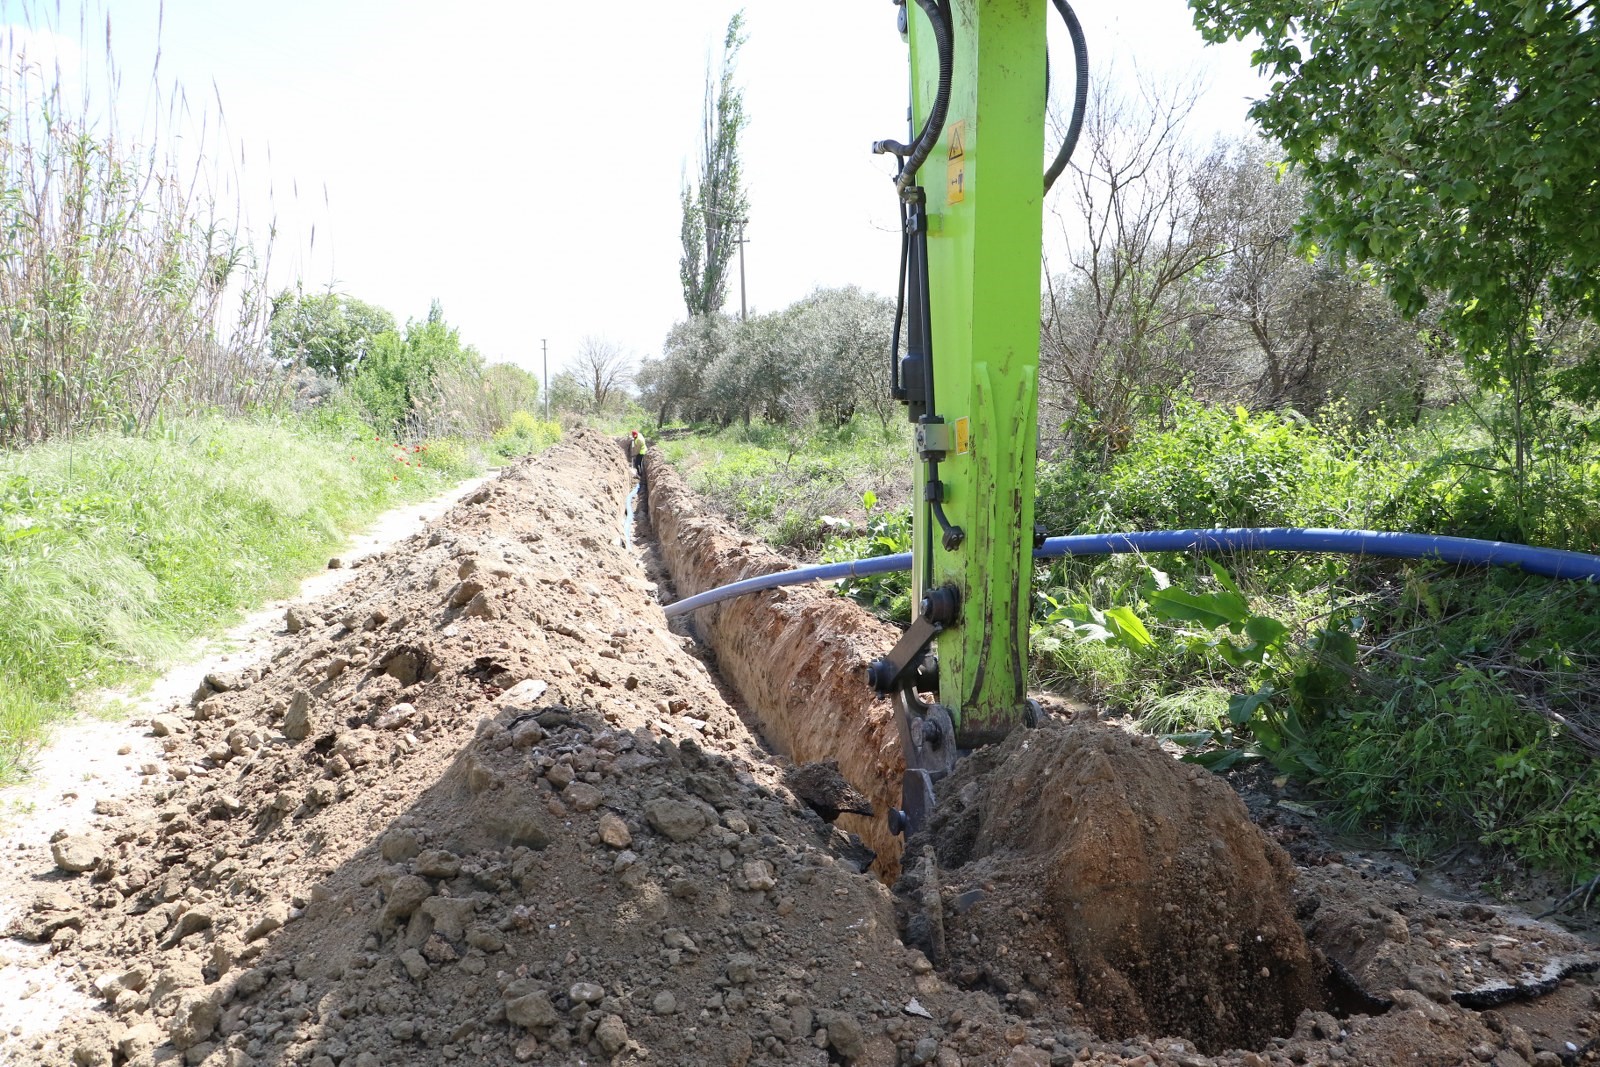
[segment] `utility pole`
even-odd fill
[[[744,247],[747,242],[745,235],[746,218],[736,218],[718,211],[706,209],[704,213],[739,226],[737,241],[739,248],[741,306],[741,322],[747,321],[746,281]]]
[[[736,221],[740,229],[737,241],[739,248],[740,278],[741,286],[741,322],[745,322],[747,318],[745,259],[744,247],[746,240],[744,233],[747,220],[742,218]]]
[[[542,339],[541,343],[543,355],[543,371],[544,381],[543,385],[544,399],[544,421],[548,422],[550,417],[549,412],[549,391],[548,358],[547,339]]]

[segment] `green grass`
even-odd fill
[[[489,444],[490,453],[503,460],[507,460],[539,452],[560,440],[562,435],[560,422],[540,420],[526,411],[514,411],[507,424],[495,432]]]
[[[1146,645],[1062,620],[1037,625],[1033,646],[1036,679],[1095,698],[1155,733],[1209,732],[1214,742],[1199,758],[1267,758],[1319,796],[1330,819],[1343,826],[1387,833],[1414,850],[1472,840],[1530,865],[1582,876],[1594,873],[1600,856],[1600,775],[1577,733],[1600,731],[1600,588],[1493,570],[1275,552],[1220,560],[1248,601],[1248,616],[1284,636],[1258,662],[1228,649],[1254,647],[1243,633],[1166,616],[1152,598],[1152,568],[1195,597],[1221,596],[1223,589],[1202,560],[1168,554],[1062,561],[1039,586],[1048,603],[1134,611],[1154,639]],[[1103,472],[1066,461],[1045,465],[1040,476],[1040,508],[1057,531],[1103,531],[1224,525],[1359,526],[1513,540],[1520,526],[1510,481],[1492,465],[1481,429],[1456,413],[1440,413],[1420,427],[1351,426],[1190,407],[1166,431],[1147,430]],[[1532,489],[1541,501],[1535,528],[1542,544],[1593,551],[1600,532],[1600,451],[1589,445],[1543,467]]]
[[[0,782],[16,779],[50,722],[72,713],[75,698],[89,689],[147,674],[165,664],[190,638],[214,631],[265,599],[289,591],[299,577],[320,567],[346,534],[389,506],[429,496],[475,469],[466,446],[452,440],[400,447],[344,420],[226,420],[217,418],[173,422],[146,436],[95,435],[0,455]]]
[[[840,528],[823,518],[838,519],[864,529],[871,518],[862,502],[864,493],[873,493],[883,509],[908,507],[911,475],[910,425],[894,421],[886,431],[875,422],[858,419],[839,428],[805,430],[763,424],[731,427],[720,432],[700,431],[672,433],[653,445],[685,476],[691,486],[739,525],[774,545],[810,557]]]

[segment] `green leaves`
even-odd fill
[[[1190,0],[1196,25],[1209,41],[1260,36],[1255,61],[1270,66],[1278,78],[1250,114],[1311,185],[1303,231],[1336,257],[1374,264],[1400,308],[1409,316],[1422,312],[1432,294],[1445,294],[1441,323],[1481,387],[1508,390],[1516,409],[1514,475],[1523,488],[1531,481],[1527,457],[1566,382],[1549,377],[1550,355],[1541,338],[1570,315],[1600,318],[1600,241],[1597,229],[1600,162],[1600,21],[1564,3],[1518,0],[1303,4],[1302,0]]]

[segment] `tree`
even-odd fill
[[[1507,395],[1519,513],[1528,481],[1532,441],[1552,412],[1551,387],[1593,389],[1600,374],[1592,349],[1574,372],[1557,379],[1548,373],[1557,350],[1550,331],[1575,316],[1600,317],[1600,33],[1594,0],[1422,0],[1306,4],[1299,0],[1191,0],[1197,26],[1210,41],[1261,36],[1254,60],[1276,80],[1250,113],[1308,181],[1310,194],[1303,236],[1337,256],[1374,265],[1404,313],[1423,311],[1433,293],[1444,293],[1443,322],[1479,384]]]
[[[1272,164],[1273,150],[1261,141],[1225,145],[1209,183],[1218,210],[1217,239],[1225,254],[1198,281],[1195,317],[1189,331],[1194,349],[1187,359],[1195,392],[1207,400],[1251,407],[1289,407],[1309,414],[1330,400],[1343,400],[1358,419],[1369,413],[1416,419],[1435,368],[1421,329],[1405,323],[1366,270],[1344,270],[1325,255],[1302,256],[1296,249],[1293,227],[1306,208],[1304,179]]]
[[[1071,220],[1064,222],[1069,242],[1070,270],[1052,279],[1044,301],[1040,374],[1042,410],[1061,413],[1074,445],[1108,454],[1123,444],[1138,415],[1160,411],[1184,383],[1188,372],[1182,361],[1198,277],[1227,250],[1218,242],[1216,205],[1208,185],[1217,159],[1200,157],[1188,147],[1183,129],[1197,99],[1192,89],[1161,90],[1144,84],[1137,99],[1097,93],[1089,107],[1074,163],[1060,183],[1068,188]]]
[[[632,360],[619,346],[605,339],[590,336],[584,338],[580,344],[574,373],[588,390],[593,406],[592,410],[597,413],[605,409],[609,403],[623,393],[632,380]]]
[[[315,371],[345,380],[353,369],[372,349],[374,340],[380,335],[396,330],[395,318],[384,309],[332,291],[308,295],[297,291],[285,290],[272,300],[269,335],[273,356],[281,364],[303,363]]]
[[[738,230],[749,210],[742,184],[738,139],[746,123],[742,90],[733,83],[737,55],[746,38],[742,35],[743,11],[729,19],[718,75],[714,80],[708,65],[700,145],[701,155],[697,185],[691,186],[686,178],[682,191],[682,205],[680,278],[687,311],[691,318],[719,313],[726,295],[728,265],[736,247]]]
[[[416,410],[429,394],[435,377],[446,369],[481,366],[481,358],[473,347],[462,345],[457,331],[445,322],[439,301],[434,301],[425,321],[408,321],[403,339],[393,331],[374,337],[370,353],[357,367],[351,379],[351,390],[370,418],[387,431],[398,434],[411,425]]]
[[[572,370],[564,370],[551,377],[549,389],[549,398],[553,410],[558,412],[581,413],[591,400],[591,395],[585,383]]]

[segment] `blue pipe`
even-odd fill
[[[1448,563],[1516,567],[1533,574],[1560,579],[1600,581],[1600,555],[1467,538],[1406,533],[1305,528],[1214,528],[1182,530],[1061,536],[1047,539],[1034,553],[1036,560],[1069,556],[1168,551],[1315,551],[1400,559],[1433,559]],[[787,585],[887,573],[911,569],[911,554],[904,553],[855,561],[811,566],[742,580],[667,605],[665,615],[672,617],[737,596]]]
[[[910,570],[911,556],[908,552],[853,561],[818,565],[778,572],[738,581],[679,600],[665,607],[665,614],[670,618],[731,598],[774,588],[814,581],[838,580]]]

